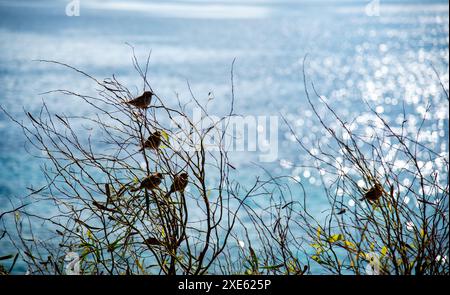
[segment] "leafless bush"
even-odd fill
[[[321,179],[323,188],[330,205],[330,213],[324,218],[315,218],[306,211],[298,215],[299,226],[307,233],[310,242],[315,251],[311,256],[321,267],[333,273],[340,274],[350,273],[355,274],[449,274],[448,256],[449,252],[449,213],[448,154],[437,152],[418,141],[425,121],[425,114],[416,134],[410,135],[405,131],[406,115],[401,126],[396,128],[372,108],[369,103],[364,102],[376,123],[366,122],[366,126],[372,131],[370,136],[363,132],[353,131],[351,122],[344,121],[322,96],[318,94],[313,84],[308,84],[304,70],[303,75],[307,101],[318,121],[331,139],[331,143],[324,145],[317,144],[309,146],[290,128],[301,150],[307,153],[312,160]],[[322,108],[326,112],[319,112],[317,108]],[[448,93],[443,89],[448,101]],[[431,111],[428,105],[427,112]],[[310,94],[311,88],[314,95]]]
[[[148,58],[143,69],[133,56],[133,64],[143,82],[143,91],[151,91],[153,99],[147,108],[138,108],[127,103],[136,96],[115,77],[101,81],[78,69],[55,61],[41,61],[69,68],[88,78],[98,88],[95,96],[62,89],[48,92],[73,98],[90,107],[86,116],[72,116],[55,113],[44,102],[38,114],[25,113],[29,122],[21,122],[10,116],[22,129],[37,156],[44,159],[43,171],[48,185],[31,191],[26,200],[30,205],[13,211],[16,233],[4,225],[3,238],[7,236],[32,274],[64,274],[68,252],[79,253],[81,274],[297,274],[329,272],[339,274],[448,274],[449,234],[448,211],[448,156],[438,153],[404,131],[403,125],[396,129],[366,103],[377,124],[365,126],[374,130],[370,137],[355,132],[317,92],[313,84],[309,85],[303,72],[307,101],[323,129],[333,141],[330,145],[306,144],[285,118],[286,123],[295,137],[300,151],[307,154],[317,170],[330,206],[329,214],[319,216],[313,215],[308,205],[311,195],[296,178],[275,175],[263,168],[253,184],[247,187],[238,182],[223,142],[226,131],[212,125],[205,129],[186,115],[190,107],[200,108],[204,117],[208,116],[207,109],[192,95],[190,103],[172,106],[156,94],[147,79]],[[52,212],[45,216],[28,210],[41,204],[51,204]],[[234,94],[232,69],[230,111],[221,120],[233,115]],[[217,140],[212,148],[208,139],[212,133]],[[40,226],[50,229],[46,234],[36,232]],[[440,169],[429,169],[427,161],[438,165]],[[182,119],[184,126],[173,124],[175,118]],[[183,184],[184,172],[188,180]],[[315,99],[309,94],[312,88]],[[404,200],[413,200],[412,205]]]
[[[54,61],[39,61],[69,68],[87,78],[98,88],[94,96],[64,89],[55,90],[44,93],[70,97],[89,107],[83,116],[66,115],[55,112],[44,101],[40,112],[33,114],[25,111],[28,122],[22,122],[9,115],[10,119],[21,127],[35,155],[44,160],[42,171],[47,182],[44,187],[33,189],[25,200],[33,209],[41,204],[51,208],[49,215],[37,214],[24,209],[17,211],[15,234],[10,229],[5,232],[32,274],[63,274],[69,253],[79,254],[81,274],[169,274],[244,273],[249,271],[248,262],[252,263],[251,273],[278,272],[281,267],[273,267],[274,260],[263,256],[277,254],[265,252],[259,261],[252,247],[239,248],[239,237],[233,231],[237,225],[244,230],[246,225],[239,220],[238,214],[244,207],[248,210],[247,199],[268,193],[262,190],[266,183],[258,179],[253,186],[246,188],[230,177],[230,169],[235,169],[229,161],[223,140],[226,132],[212,125],[205,129],[187,115],[189,108],[196,107],[202,109],[202,116],[207,117],[207,111],[192,94],[191,101],[183,105],[179,98],[176,107],[165,104],[168,100],[158,97],[147,80],[148,58],[143,69],[133,53],[133,64],[144,84],[143,90],[152,102],[128,103],[136,96],[115,77],[101,81],[74,67]],[[288,267],[287,262],[292,253],[286,253],[286,247],[283,243],[280,248],[285,256],[282,260],[284,268]],[[226,117],[233,116],[234,94],[232,90],[230,110]],[[184,173],[187,177],[185,185],[176,183]],[[229,266],[228,257],[240,257]],[[40,229],[41,225],[51,230],[44,235]],[[217,136],[213,147],[208,136]],[[233,69],[230,80],[233,85]],[[241,256],[226,256],[233,253]]]

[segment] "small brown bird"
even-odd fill
[[[158,172],[148,176],[142,180],[138,188],[131,189],[132,192],[138,191],[143,189],[152,190],[156,189],[161,184],[163,177],[161,173]]]
[[[153,94],[151,91],[145,91],[142,95],[135,98],[131,100],[126,102],[126,104],[128,104],[134,106],[138,108],[144,109],[148,107],[150,105]]]
[[[148,238],[144,240],[144,244],[145,244],[150,247],[155,246],[162,245],[162,243],[157,239],[153,237],[149,237],[151,238]]]
[[[150,149],[157,150],[159,147],[161,143],[161,132],[159,131],[154,131],[156,132],[152,133],[144,143],[142,148],[138,151],[143,151],[145,147],[145,149]]]
[[[188,175],[186,172],[182,172],[174,176],[174,179],[169,192],[166,195],[166,197],[171,196],[169,195],[177,191],[183,193],[188,183]]]
[[[169,194],[170,193],[172,193],[178,191],[183,193],[188,183],[188,175],[186,172],[182,172],[181,174],[175,175],[174,180],[171,186]]]
[[[360,200],[361,201],[365,199],[371,202],[377,201],[382,195],[383,194],[383,190],[382,186],[378,183],[375,183],[375,185],[366,191],[364,195]]]

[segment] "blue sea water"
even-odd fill
[[[209,92],[215,93],[209,109],[222,113],[227,111],[230,103],[230,70],[232,62],[236,57],[234,74],[237,114],[286,116],[301,137],[307,139],[320,131],[306,103],[301,75],[303,57],[307,56],[307,75],[319,91],[344,118],[367,120],[367,111],[361,102],[362,98],[368,101],[393,123],[405,107],[411,123],[410,132],[414,133],[427,102],[432,102],[432,119],[426,127],[428,133],[421,140],[438,153],[448,154],[448,101],[444,97],[433,68],[438,72],[448,92],[449,71],[449,16],[448,1],[407,1],[381,0],[379,15],[372,15],[365,10],[369,1],[287,1],[263,0],[241,1],[96,1],[80,0],[80,16],[67,17],[65,9],[69,1],[0,1],[0,105],[19,121],[24,119],[24,110],[37,112],[44,99],[51,109],[66,114],[81,114],[85,111],[79,102],[63,97],[40,95],[46,91],[56,89],[92,89],[84,77],[57,66],[33,61],[39,59],[51,59],[72,65],[102,79],[114,74],[139,94],[142,84],[132,66],[130,44],[134,46],[138,57],[143,61],[151,50],[150,80],[158,95],[171,102],[177,92],[181,98],[189,99],[188,80],[195,95],[202,101],[207,101]],[[37,186],[45,182],[39,168],[43,161],[29,154],[22,131],[0,111],[0,211],[11,206],[10,202],[27,194],[27,186]],[[313,178],[287,129],[280,120],[279,139],[279,153],[276,161],[268,165],[274,174],[287,174],[299,179],[314,191],[319,181]],[[240,178],[245,182],[253,180],[258,153],[240,152],[233,155],[234,164],[238,169]],[[326,205],[325,199],[317,198],[313,203],[319,212]],[[50,208],[34,208],[41,213]]]

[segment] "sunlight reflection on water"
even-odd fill
[[[306,102],[301,77],[302,59],[308,53],[306,72],[320,94],[342,117],[351,123],[351,130],[369,138],[375,131],[366,124],[380,124],[379,120],[366,109],[361,99],[365,100],[397,129],[403,122],[403,110],[407,113],[406,132],[414,136],[425,117],[423,130],[418,140],[434,151],[448,158],[448,105],[433,68],[437,70],[444,86],[449,82],[449,57],[448,4],[444,1],[400,4],[384,0],[379,17],[369,17],[364,14],[364,6],[355,2],[319,4],[269,1],[253,1],[246,6],[220,1],[215,5],[206,6],[189,2],[144,4],[137,2],[120,5],[112,1],[106,3],[96,2],[81,6],[81,16],[77,18],[65,17],[63,4],[54,5],[47,1],[42,5],[1,1],[0,6],[0,84],[0,103],[19,119],[23,118],[23,106],[30,111],[36,111],[43,99],[42,92],[61,88],[90,92],[93,88],[83,77],[54,66],[31,61],[35,59],[53,59],[73,65],[101,78],[115,74],[136,93],[140,93],[142,85],[132,67],[130,50],[125,41],[135,46],[138,57],[143,60],[151,49],[150,80],[161,97],[173,102],[176,91],[182,99],[189,99],[187,79],[200,100],[205,101],[212,90],[215,98],[210,106],[212,110],[227,111],[230,100],[230,68],[233,58],[237,58],[235,70],[236,111],[241,114],[284,115],[305,142],[311,144],[318,140],[323,146],[330,142],[329,136],[323,134]],[[26,154],[22,134],[4,115],[0,113],[0,207],[7,206],[6,198],[25,195],[27,185],[43,183],[39,169],[40,161]],[[308,167],[308,156],[299,153],[293,137],[283,125],[280,131],[280,153],[277,162],[269,165],[273,174],[288,174],[312,189],[321,185],[320,176]],[[254,167],[249,163],[256,160],[256,154],[236,153],[231,156],[242,181],[254,180]],[[51,109],[68,114],[85,112],[81,104],[67,97],[47,96]],[[421,158],[425,170],[442,172],[444,167],[438,160],[433,162]],[[312,201],[320,212],[325,206],[325,200],[318,197]],[[397,158],[393,165],[399,170],[409,164]]]

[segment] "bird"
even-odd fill
[[[365,192],[363,198],[360,199],[360,202],[361,201],[365,199],[371,202],[377,201],[382,195],[383,194],[383,190],[382,186],[378,183],[374,183],[376,184]]]
[[[138,151],[142,151],[145,149],[150,149],[157,150],[159,147],[161,143],[161,132],[159,131],[155,131],[150,135],[144,143],[142,148]]]
[[[129,101],[125,102],[125,103],[133,106],[138,108],[145,109],[150,105],[152,97],[154,94],[150,91],[145,91],[143,94]]]
[[[174,179],[169,191],[166,195],[167,198],[170,194],[171,194],[178,191],[179,192],[183,193],[188,183],[188,175],[186,172],[182,172],[174,176]]]
[[[134,192],[141,190],[141,189],[145,189],[145,193],[146,209],[147,214],[150,214],[149,207],[150,209],[150,202],[149,195],[147,190],[150,190],[154,195],[154,190],[158,188],[162,181],[163,177],[161,173],[157,172],[149,176],[148,176],[142,180],[138,188],[134,188],[129,191]]]
[[[180,174],[176,175],[175,174],[174,180],[172,184],[170,189],[170,193],[177,192],[175,191],[184,192],[185,189],[188,183],[188,174],[185,172],[181,172]]]
[[[158,188],[162,181],[163,177],[161,173],[157,172],[148,176],[141,181],[139,187],[131,189],[132,192],[135,192],[143,189],[152,190],[152,191],[157,188]]]
[[[150,247],[154,246],[158,246],[163,244],[158,240],[159,239],[152,237],[150,237],[144,240],[144,244],[145,244]]]

